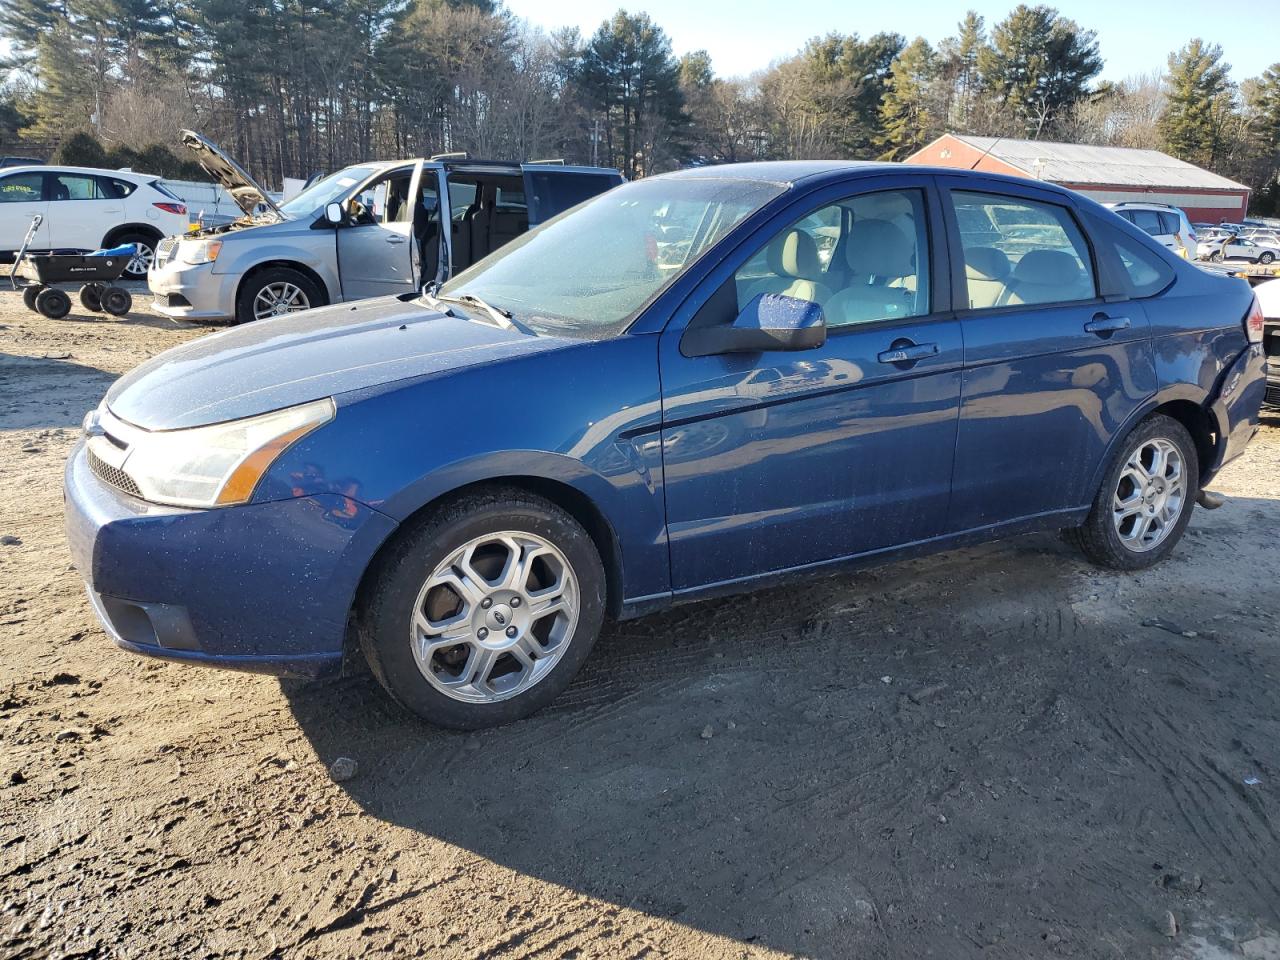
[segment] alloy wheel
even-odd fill
[[[524,693],[548,675],[566,651],[572,639],[581,606],[578,579],[564,554],[548,540],[527,532],[505,531],[476,537],[453,552],[438,565],[419,590],[414,609],[409,639],[418,668],[433,687],[451,698],[470,703],[494,703]]]
[[[1153,549],[1163,542],[1176,526],[1186,506],[1186,488],[1185,467],[1180,449],[1167,439],[1157,437],[1145,441],[1133,450],[1121,471],[1113,496],[1113,524],[1122,544],[1129,550],[1140,553]]]
[[[266,285],[259,290],[253,301],[254,319],[260,320],[310,309],[309,297],[298,285],[284,281],[278,281]]]
[[[135,253],[130,259],[125,268],[125,274],[134,279],[144,278],[151,266],[154,256],[154,248],[149,244],[142,241],[134,241]]]

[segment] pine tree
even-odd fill
[[[1203,166],[1212,167],[1221,154],[1223,146],[1223,120],[1233,107],[1233,87],[1229,78],[1230,66],[1222,62],[1222,48],[1195,38],[1180,50],[1168,56],[1169,71],[1166,78],[1169,90],[1166,108],[1159,122],[1159,129],[1166,150],[1178,158]]]
[[[918,150],[935,137],[939,130],[934,104],[934,87],[937,71],[936,56],[930,45],[922,38],[917,38],[894,60],[880,110],[880,120],[883,127],[880,142],[883,148],[882,159],[900,161]]]
[[[1047,6],[1030,7],[1024,4],[1017,7],[993,29],[991,44],[980,52],[978,62],[984,90],[1011,110],[1027,135],[1035,140],[1051,129],[1055,120],[1087,95],[1090,82],[1103,69],[1096,36]]]

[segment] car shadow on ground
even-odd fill
[[[1233,771],[1280,737],[1280,722],[1240,735],[1204,702],[1226,682],[1267,716],[1265,669],[1242,652],[1224,658],[1215,645],[1143,621],[1194,616],[1197,627],[1234,601],[1220,595],[1189,610],[1140,591],[1097,619],[1088,616],[1092,577],[1123,596],[1132,578],[1095,572],[1054,536],[1036,536],[765,592],[692,605],[609,628],[571,689],[551,709],[508,727],[468,735],[432,729],[392,706],[368,674],[320,684],[281,683],[291,709],[322,763],[351,756],[361,773],[342,787],[369,814],[582,894],[737,940],[810,956],[975,956],[993,947],[1021,957],[1046,953],[1046,940],[1145,953],[1167,943],[1150,917],[1162,915],[1164,891],[1152,887],[1152,863],[1173,863],[1223,878],[1239,905],[1267,916],[1279,873],[1250,839],[1259,815],[1230,783],[1217,783],[1211,764]],[[1187,823],[1187,797],[1169,781],[1187,764],[1224,808],[1195,815],[1229,824],[1219,832]],[[1185,546],[1167,565],[1185,571],[1198,544]],[[1248,501],[1274,520],[1280,517],[1275,501]]]
[[[5,425],[4,430],[79,428],[87,411],[95,407],[119,374],[55,357],[39,358],[16,356],[0,353],[0,407]],[[31,383],[39,383],[42,388],[33,393]]]

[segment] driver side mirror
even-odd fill
[[[689,357],[772,351],[801,351],[817,348],[825,343],[827,330],[824,313],[817,303],[780,294],[765,293],[756,296],[745,306],[732,323],[688,329],[682,338],[681,353]]]
[[[344,221],[344,214],[341,204],[337,202],[329,202],[324,209],[324,219],[331,225],[336,226],[341,225]]]

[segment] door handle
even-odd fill
[[[879,362],[887,364],[911,363],[937,355],[939,351],[938,345],[934,343],[915,344],[908,342],[904,344],[894,346],[889,349],[878,354],[877,358]]]
[[[1084,331],[1102,335],[1129,328],[1132,324],[1129,317],[1108,317],[1102,314],[1098,314],[1090,321],[1084,324]]]
[[[406,238],[397,234],[393,234],[386,237],[386,242],[390,244],[402,244],[406,242]]]

